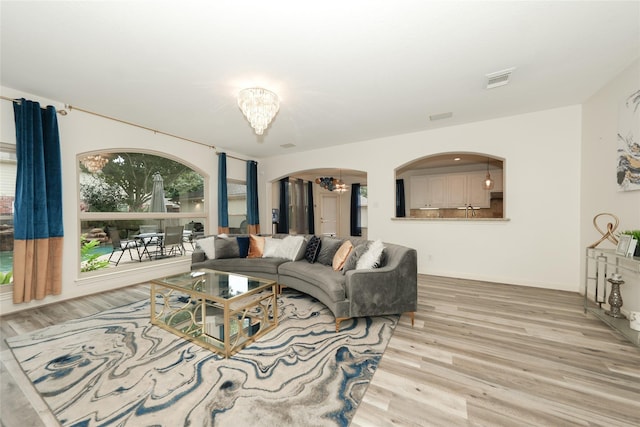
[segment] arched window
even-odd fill
[[[181,256],[187,256],[187,250],[193,250],[193,239],[199,234],[204,234],[207,215],[205,200],[205,176],[180,161],[147,152],[105,151],[79,154],[78,161],[79,202],[78,206],[81,235],[80,249],[81,257],[80,270],[84,272],[116,267],[131,268],[143,261],[163,259],[160,255],[167,255],[160,244],[168,226],[183,226],[183,236]],[[119,240],[125,251],[118,250],[116,243]],[[152,236],[145,239],[140,234]],[[106,261],[112,253],[111,262]],[[114,230],[118,234],[112,239]]]
[[[396,170],[396,200],[397,206],[396,217],[416,218],[459,218],[470,219],[493,218],[504,218],[504,159],[479,153],[452,152],[426,156],[406,164]]]

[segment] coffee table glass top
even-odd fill
[[[155,281],[162,284],[170,285],[175,288],[180,288],[190,292],[198,292],[210,297],[225,299],[230,299],[262,289],[266,286],[270,286],[273,282],[268,280],[212,270],[203,269],[158,279]]]

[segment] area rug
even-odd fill
[[[344,426],[349,424],[366,390],[397,323],[398,316],[360,318],[342,322],[340,332],[335,333],[335,318],[324,305],[311,297],[288,289],[279,297],[279,326],[229,359],[225,359],[149,323],[150,303],[142,301],[12,338],[6,340],[19,364],[61,424],[65,426]]]

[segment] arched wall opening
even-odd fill
[[[446,152],[425,156],[402,165],[395,170],[396,186],[396,217],[433,219],[438,218],[478,219],[493,218],[505,218],[505,159],[485,153],[465,152]]]
[[[307,170],[296,171],[271,182],[272,231],[293,234],[310,234],[342,237],[359,236],[366,238],[368,228],[367,173],[363,171],[332,168],[316,168]],[[354,191],[358,192],[354,201]],[[283,200],[283,191],[287,199]],[[312,216],[308,215],[311,210]]]

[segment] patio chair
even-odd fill
[[[191,222],[186,224],[185,223],[182,238],[183,246],[184,248],[184,243],[189,243],[191,246],[193,251],[194,247],[194,224],[195,223]]]
[[[114,227],[109,227],[109,231],[108,233],[111,239],[113,249],[109,257],[109,262],[112,262],[112,257],[116,252],[120,252],[120,255],[115,263],[116,267],[118,265],[125,251],[128,251],[132,262],[134,259],[130,250],[134,248],[136,249],[137,258],[136,260],[140,261],[140,255],[138,251],[138,246],[137,242],[129,240],[121,240],[118,229]]]
[[[167,226],[165,229],[164,237],[162,240],[162,247],[161,252],[166,256],[175,255],[179,252],[182,256],[186,251],[183,245],[183,234],[184,226]]]

